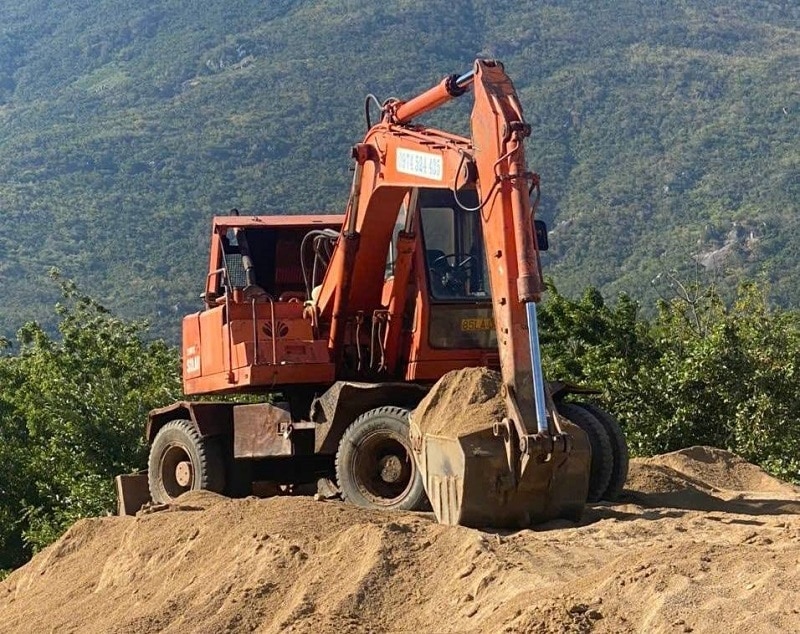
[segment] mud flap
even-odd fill
[[[562,419],[562,430],[572,439],[567,450],[546,455],[533,453],[522,470],[516,469],[516,461],[509,460],[506,441],[488,429],[454,438],[419,434],[419,430],[411,429],[415,458],[421,471],[425,488],[438,522],[480,528],[522,528],[554,519],[580,520],[588,492],[591,451],[587,435],[576,426]]]

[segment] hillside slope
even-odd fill
[[[188,493],[174,509],[136,517],[80,520],[58,541],[0,584],[0,630],[10,633],[31,631],[149,633],[162,632],[528,632],[548,633],[627,632],[790,632],[800,628],[796,597],[800,589],[800,492],[726,452],[698,447],[633,463],[629,487],[622,504],[592,506],[580,526],[565,522],[509,534],[438,525],[428,514],[369,512],[338,503],[298,498],[228,500],[209,493]]]
[[[160,0],[139,6],[112,0],[62,4],[0,0],[0,264],[5,300],[0,308],[0,334],[7,334],[29,317],[45,318],[55,290],[43,283],[45,270],[55,265],[119,313],[153,319],[156,333],[176,337],[179,315],[195,308],[204,273],[209,217],[235,206],[247,213],[341,212],[348,189],[349,148],[364,133],[363,95],[411,97],[449,73],[467,70],[476,55],[502,58],[517,87],[535,134],[528,158],[545,182],[542,215],[552,226],[554,248],[545,263],[561,289],[573,293],[589,281],[611,295],[623,289],[647,298],[652,277],[664,270],[684,267],[697,255],[717,277],[756,276],[771,281],[775,301],[800,306],[797,260],[799,184],[797,62],[800,57],[800,9],[792,2],[694,0],[677,3],[622,2],[592,7],[574,0],[535,3],[481,0],[376,3],[365,0],[281,0],[257,4],[208,0],[201,13],[192,2]],[[466,102],[432,116],[431,122],[465,133]]]

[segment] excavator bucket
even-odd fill
[[[520,528],[559,518],[577,521],[581,517],[588,493],[591,458],[590,440],[581,429],[556,413],[550,399],[547,433],[530,434],[525,427],[513,421],[521,417],[499,374],[486,368],[466,368],[447,374],[434,385],[412,414],[409,433],[413,453],[423,480],[424,486],[437,518],[441,523],[474,527]]]
[[[438,521],[447,524],[473,527],[520,528],[559,518],[577,521],[582,515],[588,491],[591,454],[588,438],[577,426],[562,421],[563,430],[569,439],[569,450],[545,454],[533,455],[521,473],[509,462],[506,441],[490,428],[455,437],[439,436],[412,432],[412,438],[416,437],[415,455],[425,488]]]

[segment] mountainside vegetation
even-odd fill
[[[46,271],[53,265],[123,317],[150,319],[153,334],[176,341],[180,316],[197,308],[205,273],[210,216],[237,206],[245,214],[342,212],[349,186],[349,147],[364,135],[363,95],[411,97],[453,72],[466,72],[476,56],[501,58],[514,81],[534,132],[528,162],[542,177],[545,195],[540,214],[551,226],[553,248],[544,263],[564,294],[577,295],[588,282],[610,298],[623,290],[647,301],[657,295],[659,274],[698,269],[730,297],[741,278],[765,284],[772,305],[800,306],[800,229],[798,225],[800,8],[795,2],[755,0],[587,3],[566,0],[533,3],[504,0],[370,2],[366,0],[273,0],[263,3],[157,0],[140,5],[111,0],[56,2],[0,0],[0,276],[5,287],[0,312],[0,333],[9,336],[33,318],[52,331],[57,323],[48,308],[58,296],[58,286],[47,282]],[[430,123],[465,134],[469,104],[464,100],[429,116]]]

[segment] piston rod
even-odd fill
[[[400,124],[409,122],[413,119],[442,105],[464,94],[474,82],[475,71],[473,70],[459,76],[453,75],[446,77],[437,85],[423,93],[405,102],[398,102],[390,111],[390,120],[394,123]]]
[[[533,300],[526,303],[526,312],[530,343],[530,352],[533,376],[533,386],[536,412],[537,428],[538,432],[544,434],[549,431],[547,420],[545,402],[544,379],[541,362],[541,353],[538,332],[537,305]]]

